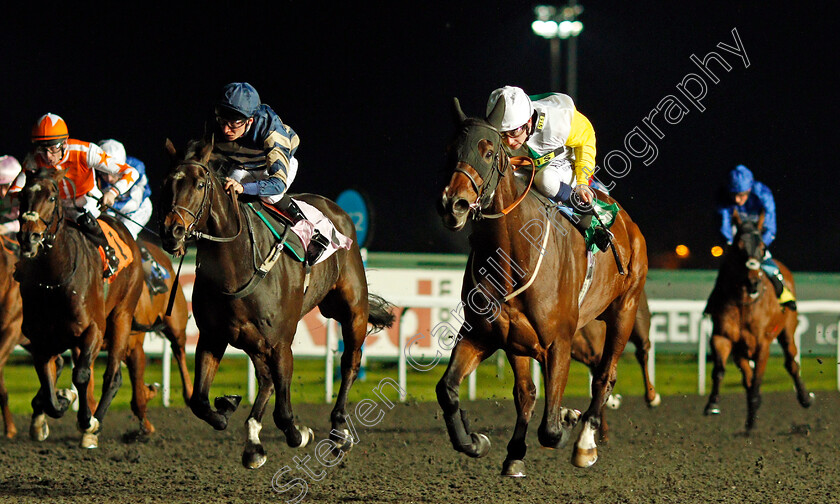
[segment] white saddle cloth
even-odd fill
[[[349,250],[352,246],[353,240],[339,232],[331,221],[319,210],[313,206],[305,202],[299,200],[293,199],[300,209],[306,218],[306,220],[301,220],[291,228],[294,233],[301,238],[305,250],[307,248],[316,229],[325,237],[330,238],[330,244],[315,264],[322,262],[328,258],[338,250],[343,249]]]

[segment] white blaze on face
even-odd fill
[[[22,214],[21,214],[20,218],[26,221],[35,221],[37,222],[40,218],[40,216],[38,212],[30,211]]]

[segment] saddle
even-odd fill
[[[301,238],[291,231],[293,223],[291,217],[282,212],[272,205],[267,205],[260,200],[257,200],[246,204],[269,229],[272,233],[277,241],[281,242],[287,254],[299,262],[304,262],[306,258],[306,253]]]

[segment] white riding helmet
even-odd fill
[[[21,165],[15,157],[9,155],[0,156],[0,185],[4,185],[11,184],[17,177],[20,173],[22,169]]]
[[[521,88],[512,86],[506,86],[495,90],[491,94],[488,100],[486,112],[486,116],[489,116],[493,110],[501,96],[505,102],[505,111],[499,131],[511,131],[527,123],[534,111],[533,106],[529,97]]]
[[[126,164],[126,151],[122,143],[113,139],[107,139],[105,140],[101,140],[98,144],[103,150],[107,154],[113,158],[117,164]]]

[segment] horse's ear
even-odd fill
[[[165,142],[165,148],[171,159],[176,159],[177,157],[177,151],[172,142],[168,137]]]
[[[214,144],[212,140],[203,145],[199,154],[199,159],[202,164],[206,164],[209,160],[213,150]]]
[[[734,210],[732,216],[732,221],[737,225],[735,226],[739,226],[742,224],[742,220],[737,210]]]
[[[505,101],[500,98],[487,118],[487,120],[494,128],[499,129],[502,123],[502,121],[505,111]]]
[[[458,101],[458,98],[452,98],[452,110],[455,114],[455,122],[460,126],[463,122],[467,120],[467,116],[461,108],[461,102]]]

